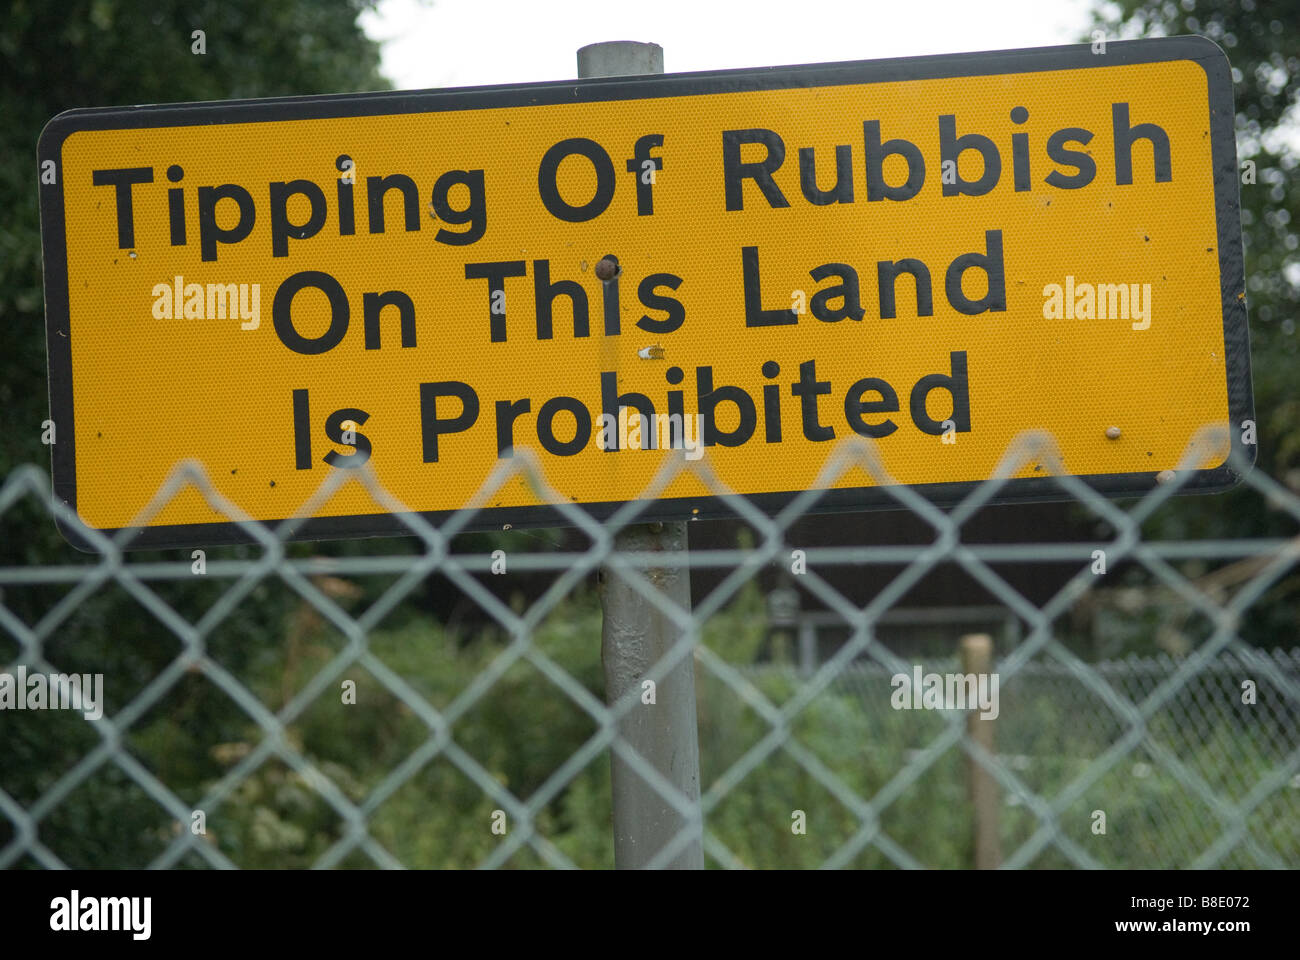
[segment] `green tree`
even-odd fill
[[[22,463],[49,464],[39,425],[49,417],[38,204],[37,140],[44,125],[59,112],[76,107],[315,94],[384,89],[377,46],[357,26],[358,15],[375,0],[303,0],[267,4],[259,0],[65,0],[12,0],[0,22],[0,140],[6,160],[0,171],[0,322],[6,337],[0,392],[6,432],[0,446],[0,483]],[[93,593],[45,637],[44,656],[57,667],[105,673],[107,712],[113,713],[177,656],[180,647],[173,633],[117,588]],[[69,864],[95,866],[140,865],[139,838],[159,827],[160,812],[110,764],[93,775],[41,824],[42,833]],[[197,744],[199,735],[236,740],[247,720],[209,684],[189,673],[130,733],[155,749],[144,758],[185,795],[212,772],[212,762]],[[29,716],[0,716],[0,741],[5,747],[3,790],[27,804],[98,741],[79,716],[59,712],[34,723]],[[278,642],[290,599],[283,584],[262,583],[206,638],[208,653],[231,669],[241,670]],[[71,554],[41,505],[26,499],[0,515],[0,567],[58,563]],[[63,595],[59,588],[0,588],[4,608],[27,625],[35,624]],[[159,590],[182,615],[196,619],[229,584],[195,582]],[[9,630],[0,629],[0,664],[12,664],[20,651]],[[12,824],[0,817],[0,846],[12,836]],[[193,52],[195,30],[204,30],[204,54]],[[242,546],[225,555],[252,555]]]

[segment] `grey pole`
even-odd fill
[[[602,657],[608,705],[635,689],[638,704],[617,723],[618,733],[656,772],[684,794],[699,811],[699,758],[693,656],[685,657],[656,684],[654,702],[645,704],[642,692],[644,674],[674,646],[680,635],[670,619],[609,566],[602,571]],[[677,869],[703,869],[701,835],[628,763],[616,754],[611,757],[615,866],[620,869],[644,867],[686,828],[693,837],[665,866]],[[631,525],[615,535],[614,549],[619,552],[663,552],[663,566],[640,571],[669,602],[690,610],[689,568],[685,565],[688,533],[684,522]],[[591,44],[577,50],[579,78],[663,73],[663,50],[658,44],[624,41]]]
[[[663,49],[658,44],[633,41],[609,41],[583,46],[577,52],[578,74],[581,79],[591,78],[653,74],[663,74]]]

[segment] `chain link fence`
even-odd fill
[[[1192,474],[1194,454],[1143,499],[1114,503],[1062,471],[1051,439],[1031,432],[1009,448],[996,475],[954,508],[940,509],[904,487],[889,487],[898,504],[933,527],[933,539],[916,545],[830,547],[792,541],[789,531],[837,478],[854,469],[889,484],[875,447],[857,439],[835,446],[817,483],[774,517],[723,487],[708,462],[669,458],[645,497],[601,521],[554,495],[528,451],[497,464],[473,503],[435,526],[392,500],[368,469],[334,472],[298,514],[310,517],[344,484],[360,483],[411,530],[410,538],[321,546],[290,542],[300,519],[269,528],[246,518],[194,463],[179,464],[137,523],[191,488],[243,529],[252,545],[127,554],[132,530],[105,538],[52,498],[44,471],[22,466],[0,485],[0,526],[13,557],[59,522],[87,537],[95,553],[0,566],[0,662],[15,694],[21,674],[103,676],[97,709],[55,710],[0,704],[0,867],[610,867],[610,751],[657,789],[687,825],[651,863],[664,866],[698,830],[709,867],[972,867],[980,833],[994,840],[1003,867],[1300,867],[1300,687],[1295,579],[1300,537],[1154,540],[1142,528]],[[702,775],[698,807],[619,736],[619,720],[648,707],[635,692],[606,705],[600,669],[600,570],[618,570],[678,628],[679,640],[641,676],[660,682],[679,660],[694,659]],[[954,658],[905,656],[880,636],[909,589],[939,565],[956,565],[991,595],[1010,629],[998,635],[991,671],[994,709],[980,712],[913,700],[913,677],[964,674]],[[691,610],[669,602],[654,583],[664,555],[618,552],[614,539],[681,470],[694,471],[734,513],[748,540],[734,549],[689,550],[682,563],[715,574]],[[1029,462],[1051,470],[1063,497],[1112,531],[1098,542],[987,544],[962,542],[963,525]],[[827,657],[797,657],[790,645],[775,644],[762,578],[779,568],[844,631]],[[565,539],[546,531],[465,532],[479,506],[520,474],[572,524]],[[1006,564],[1075,563],[1078,569],[1046,603],[1032,603],[999,572]],[[1300,522],[1300,497],[1261,472],[1236,464],[1281,531]],[[824,573],[876,564],[901,570],[864,605],[845,596]],[[1144,657],[1089,661],[1089,635],[1120,632]],[[439,614],[450,597],[471,602],[478,616],[452,629]],[[987,783],[992,803],[973,803],[978,780]]]

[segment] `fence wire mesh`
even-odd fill
[[[1189,479],[1222,427],[1197,438],[1173,477],[1136,501],[1112,502],[1063,470],[1051,437],[1026,433],[1007,452],[996,474],[958,505],[941,509],[905,487],[887,486],[900,506],[933,528],[932,540],[911,546],[821,546],[792,539],[791,528],[841,476],[890,485],[874,445],[853,439],[834,447],[814,488],[771,517],[720,483],[708,461],[669,456],[644,497],[601,521],[551,491],[536,458],[524,449],[494,467],[472,504],[435,524],[395,502],[368,469],[334,471],[296,517],[269,528],[246,517],[194,462],[178,465],[132,528],[104,537],[53,498],[43,470],[19,467],[0,488],[0,520],[15,538],[55,519],[91,542],[95,553],[0,567],[0,661],[5,675],[103,674],[102,712],[0,710],[0,867],[471,866],[610,867],[609,753],[628,763],[683,817],[683,829],[650,863],[665,865],[699,833],[709,867],[971,867],[976,832],[993,831],[1007,867],[1300,867],[1300,683],[1293,581],[1300,537],[1153,540],[1142,528]],[[619,719],[647,707],[637,689],[607,705],[599,677],[600,611],[592,582],[599,570],[618,571],[680,631],[670,652],[641,676],[657,683],[686,658],[696,667],[702,779],[697,806],[619,736]],[[881,637],[910,588],[941,564],[965,570],[1015,627],[995,645],[996,719],[982,721],[969,709],[898,709],[899,677],[962,674],[953,657],[907,654]],[[616,551],[615,539],[682,470],[694,473],[750,533],[736,549],[693,549],[682,560],[693,571],[717,571],[690,610],[668,601],[653,582],[664,555]],[[1029,462],[1042,463],[1074,507],[1106,525],[1110,535],[1094,542],[964,543],[963,528]],[[291,537],[343,484],[363,483],[379,510],[399,515],[412,536],[321,556]],[[136,529],[185,492],[195,491],[246,533],[251,545],[166,553],[126,553]],[[464,535],[479,507],[519,475],[572,526],[563,543],[543,531]],[[774,568],[786,573],[842,635],[825,656],[795,658],[783,641],[798,633],[799,612],[773,613],[757,583]],[[1233,454],[1230,462],[1285,529],[1300,523],[1300,497]],[[1077,564],[1047,602],[1032,603],[1005,575],[1007,564]],[[1147,656],[1088,660],[1076,626],[1082,610],[1093,633],[1123,632]],[[873,566],[899,570],[865,603],[848,598],[827,572]],[[477,626],[459,629],[415,603],[434,592],[472,605]],[[976,810],[970,783],[991,777],[997,807]],[[995,745],[972,733],[991,721]],[[497,588],[512,577],[528,579],[516,592]],[[1155,652],[1172,631],[1182,643]]]

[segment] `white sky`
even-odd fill
[[[568,79],[576,76],[576,50],[585,44],[613,40],[653,41],[663,46],[666,72],[796,64],[1003,49],[1080,42],[1090,23],[1091,0],[772,0],[604,0],[383,0],[375,13],[364,14],[360,22],[367,35],[384,44],[382,70],[398,88],[409,89]]]

